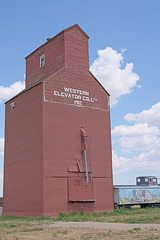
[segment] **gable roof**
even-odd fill
[[[77,28],[88,40],[89,38],[89,36],[82,30],[78,24],[76,24],[72,26],[65,29],[56,35],[48,41],[43,44],[27,56],[24,58],[26,59],[39,49],[43,46],[46,45],[57,38],[58,37],[66,32],[67,32],[73,29],[73,28]]]

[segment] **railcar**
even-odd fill
[[[149,207],[160,207],[160,184],[158,184],[158,180],[157,177],[153,176],[139,176],[141,177],[136,177],[136,185],[114,185],[113,190],[114,188],[114,206],[115,208],[124,206],[126,208],[130,208],[134,205],[140,205],[142,209],[148,206]]]

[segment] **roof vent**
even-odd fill
[[[50,37],[46,39],[48,43],[49,40],[51,40],[51,37]]]

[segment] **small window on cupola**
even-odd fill
[[[45,55],[44,53],[41,57],[40,55],[40,67],[43,67],[45,64]]]

